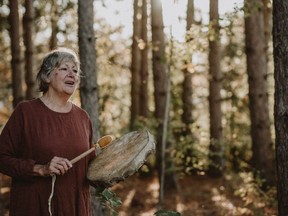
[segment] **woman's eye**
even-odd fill
[[[73,70],[73,72],[77,74],[79,72],[77,70]]]
[[[62,70],[66,71],[68,69],[66,68],[60,68],[60,70]]]

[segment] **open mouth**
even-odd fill
[[[70,86],[74,86],[75,82],[73,81],[65,81],[65,84]]]

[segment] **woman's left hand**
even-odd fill
[[[64,175],[72,166],[71,162],[68,159],[60,157],[54,156],[50,162],[46,165],[35,164],[33,168],[33,172],[35,176],[50,176],[55,174],[58,175]]]
[[[48,173],[49,171],[50,175],[54,174],[59,175],[64,175],[72,166],[72,165],[68,159],[60,157],[54,156],[50,162],[47,165]]]

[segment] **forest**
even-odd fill
[[[81,65],[81,81],[72,101],[88,112],[93,124],[93,138],[95,143],[100,137],[109,134],[120,138],[131,132],[146,129],[154,136],[156,151],[148,156],[139,170],[125,180],[105,189],[92,188],[93,215],[148,216],[174,216],[239,215],[288,216],[288,133],[287,126],[288,104],[287,50],[288,42],[288,2],[281,0],[104,0],[61,0],[51,1],[37,0],[0,0],[0,7],[0,128],[0,132],[18,103],[41,96],[35,79],[40,62],[44,55],[56,47],[70,47],[79,53]],[[0,216],[9,215],[10,177],[0,174]],[[225,10],[228,5],[233,7]]]

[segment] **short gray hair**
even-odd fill
[[[67,48],[61,47],[51,51],[44,57],[41,65],[36,78],[38,82],[38,87],[40,92],[46,93],[47,92],[49,87],[49,82],[48,84],[47,79],[50,73],[55,69],[60,66],[60,64],[64,61],[68,60],[74,62],[76,66],[78,73],[80,73],[80,62],[79,58],[77,54],[74,50]]]

